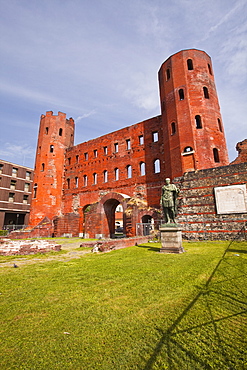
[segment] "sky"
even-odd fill
[[[203,50],[211,56],[216,84],[226,136],[230,162],[237,157],[236,143],[247,138],[247,0],[71,0],[0,0],[0,48],[1,52],[0,65],[0,158],[21,165],[33,168],[34,164],[40,116],[51,110],[56,114],[60,111],[66,113],[68,118],[73,117],[76,123],[75,136],[75,145],[160,114],[157,73],[162,63],[171,55],[181,50],[194,48]]]

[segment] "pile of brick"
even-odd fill
[[[56,244],[52,242],[45,240],[28,240],[16,241],[5,238],[1,238],[0,241],[0,255],[10,256],[11,255],[26,255],[38,253],[45,253],[51,251],[60,251],[61,249],[61,245]]]

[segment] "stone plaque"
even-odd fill
[[[221,214],[242,213],[247,213],[247,202],[246,185],[244,184],[242,185],[235,185],[220,187],[215,187],[214,189],[216,202],[217,214]]]

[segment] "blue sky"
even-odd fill
[[[40,116],[51,109],[56,115],[59,110],[76,120],[76,131],[75,144],[79,143],[133,124],[160,114],[157,74],[161,64],[171,55],[183,49],[195,48],[206,51],[212,58],[216,83],[226,135],[230,160],[234,159],[237,155],[235,148],[237,142],[247,138],[247,92],[247,4],[245,0],[74,0],[0,0],[0,45],[1,49],[0,68],[0,100],[1,104],[0,127],[0,158],[18,164],[33,167],[35,155]]]

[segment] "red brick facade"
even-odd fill
[[[30,225],[35,226],[47,216],[54,224],[54,235],[62,235],[68,233],[72,235],[83,234],[90,237],[101,236],[105,237],[112,236],[115,231],[115,210],[118,205],[122,204],[124,233],[128,236],[135,236],[135,225],[149,218],[160,219],[159,208],[161,187],[166,177],[172,178],[182,176],[185,172],[228,165],[228,157],[222,120],[214,80],[211,59],[205,52],[193,49],[179,52],[172,56],[163,63],[159,72],[161,115],[86,142],[73,146],[74,124],[73,119],[67,120],[65,114],[60,112],[55,117],[51,111],[41,116],[34,180],[34,194],[31,211]]]

